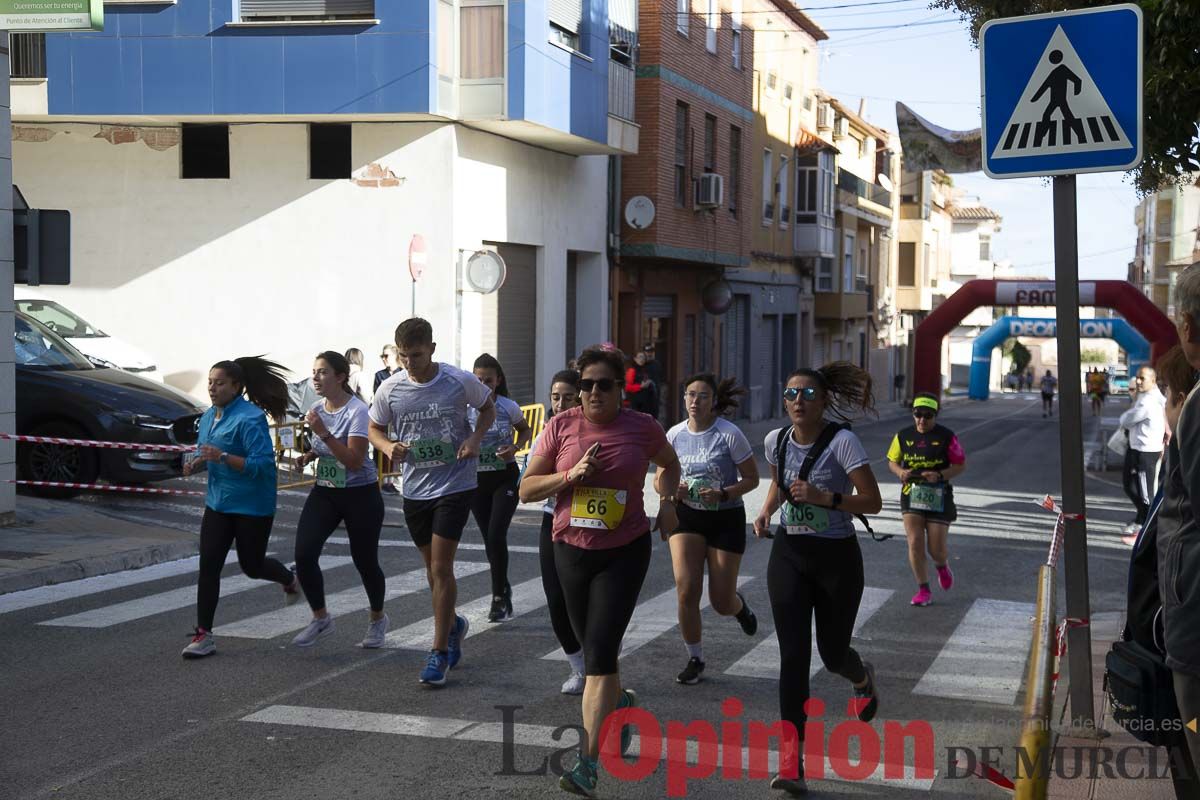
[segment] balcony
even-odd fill
[[[847,294],[837,291],[835,292],[819,292],[815,294],[814,306],[815,316],[821,319],[839,319],[843,320],[863,318],[869,315],[868,297],[865,292]]]
[[[848,206],[866,221],[877,225],[886,226],[890,224],[893,217],[892,194],[881,186],[869,182],[843,169],[837,169],[838,202],[839,206]]]
[[[630,121],[635,119],[635,87],[634,69],[611,59],[608,64],[608,114]]]

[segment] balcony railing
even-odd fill
[[[610,59],[608,63],[609,72],[608,85],[608,114],[633,122],[635,105],[634,72],[632,68]]]
[[[843,169],[839,169],[837,177],[838,187],[861,198],[888,208],[892,207],[892,193],[877,184],[871,183]]]
[[[46,78],[46,70],[45,33],[13,33],[10,40],[11,54],[11,78]]]

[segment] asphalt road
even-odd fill
[[[421,584],[419,553],[409,545],[397,498],[391,497],[381,561],[390,583],[387,610],[398,647],[368,652],[356,647],[365,629],[365,599],[343,543],[326,547],[326,590],[346,593],[335,634],[306,651],[287,646],[304,618],[283,616],[281,592],[273,585],[238,582],[236,564],[227,565],[217,621],[218,655],[195,663],[178,657],[194,624],[194,563],[185,562],[127,573],[105,585],[78,587],[73,598],[49,593],[0,596],[0,697],[4,734],[0,757],[0,798],[268,798],[561,797],[553,775],[527,774],[576,740],[568,727],[579,723],[579,700],[559,694],[567,664],[547,657],[557,650],[540,590],[536,543],[540,510],[521,508],[509,537],[518,618],[499,625],[476,623],[445,689],[432,690],[417,684],[430,597]],[[878,770],[866,780],[811,780],[811,796],[887,797],[995,797],[997,790],[975,777],[958,778],[947,770],[959,747],[1012,746],[1016,739],[1037,567],[1045,558],[1053,517],[1033,504],[1042,494],[1059,492],[1058,419],[1043,419],[1033,396],[1000,396],[990,402],[950,405],[941,421],[959,433],[970,465],[955,487],[961,520],[951,530],[951,556],[957,584],[927,608],[914,608],[903,536],[879,543],[860,535],[868,585],[854,646],[876,665],[882,705],[873,729],[884,733],[887,721],[926,721],[933,730],[934,777],[914,773],[911,742],[902,761],[910,768],[899,781]],[[777,720],[777,668],[771,660],[772,621],[764,577],[771,543],[750,540],[743,564],[743,592],[760,617],[760,631],[751,640],[732,621],[704,611],[706,680],[691,688],[673,682],[687,659],[675,622],[669,550],[656,537],[653,557],[621,672],[662,726],[704,719],[713,724]],[[1133,515],[1111,474],[1087,480],[1092,613],[1122,609],[1127,550],[1118,530]],[[92,497],[76,499],[114,516],[197,530],[201,506],[190,498]],[[895,423],[857,424],[884,490],[885,508],[874,524],[879,533],[899,533],[898,486],[882,462]],[[459,608],[490,594],[481,540],[472,522],[462,542]],[[601,775],[600,797],[662,797],[683,768],[664,764],[638,782]],[[686,783],[687,797],[763,797],[772,794],[762,779],[723,780],[718,774]],[[827,734],[843,736],[848,684],[822,670],[812,680],[813,694],[827,702]],[[282,492],[271,551],[288,560],[303,493]],[[505,750],[502,706],[510,706],[517,744]],[[744,712],[729,718],[720,705],[730,696],[742,701]]]

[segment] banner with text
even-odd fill
[[[24,32],[78,30],[103,30],[103,0],[0,0],[0,28],[12,32]]]

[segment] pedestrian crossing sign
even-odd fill
[[[1096,8],[993,20],[984,25],[980,33],[982,92],[983,165],[986,174],[994,178],[1005,178],[1127,170],[1139,165],[1142,155],[1142,11],[1135,3]]]

